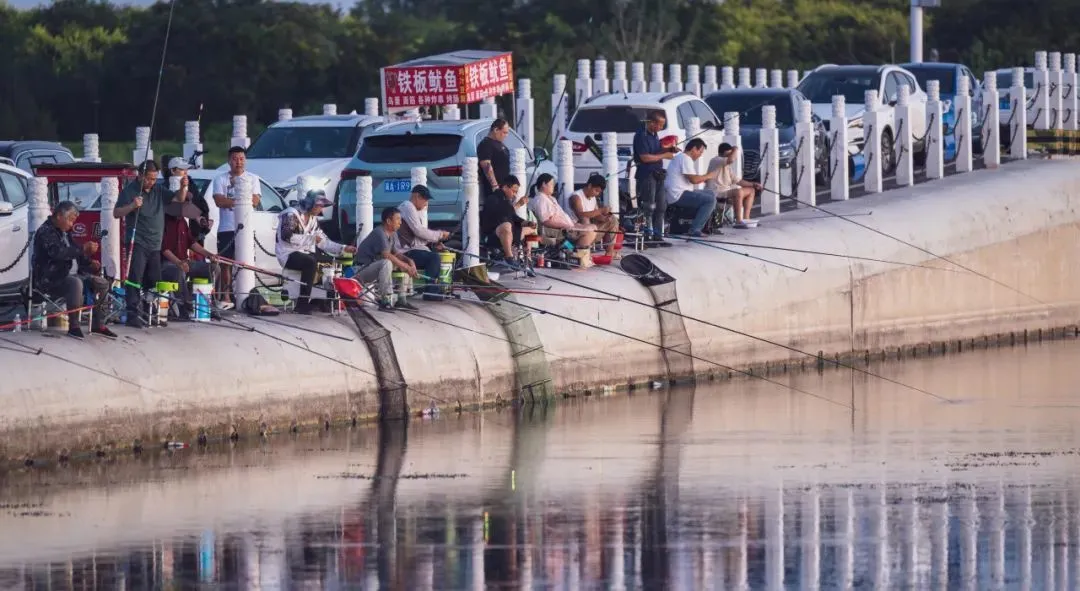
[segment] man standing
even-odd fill
[[[477,155],[479,167],[479,179],[483,197],[498,191],[500,181],[510,175],[510,165],[509,150],[503,143],[510,132],[510,126],[506,120],[499,118],[491,124],[488,136],[483,139],[477,146]]]
[[[164,185],[157,183],[158,167],[154,161],[148,159],[138,169],[139,177],[127,185],[119,196],[114,212],[114,218],[125,218],[125,240],[133,246],[128,256],[129,271],[125,283],[128,316],[127,325],[136,328],[144,328],[148,323],[141,317],[147,313],[142,304],[142,290],[152,289],[161,278],[161,251],[164,229],[164,206],[174,199]],[[176,195],[181,198],[185,193]]]
[[[442,300],[436,280],[439,275],[441,263],[439,256],[430,250],[429,245],[434,244],[437,250],[442,250],[441,242],[447,240],[450,236],[449,232],[433,230],[426,227],[419,213],[426,209],[432,196],[427,187],[423,185],[412,186],[411,197],[398,206],[402,219],[402,224],[398,231],[399,240],[406,251],[405,256],[412,260],[416,266],[424,270],[427,282],[423,296],[425,300]]]
[[[358,245],[355,257],[355,263],[358,268],[356,279],[364,284],[376,281],[379,300],[379,310],[393,313],[393,306],[390,299],[393,292],[392,275],[393,267],[403,271],[412,278],[417,278],[418,270],[412,260],[404,256],[404,252],[398,239],[397,231],[402,225],[401,211],[394,207],[387,207],[381,213],[382,226],[374,230]],[[399,307],[415,311],[415,306],[407,303]]]
[[[687,142],[685,152],[676,155],[670,163],[665,183],[667,205],[690,210],[695,213],[689,232],[689,237],[703,237],[702,230],[716,207],[716,197],[711,191],[695,191],[694,184],[709,182],[717,177],[721,169],[715,169],[703,175],[697,173],[697,162],[702,156],[706,148],[705,142],[697,137]]]
[[[636,167],[637,196],[640,208],[645,217],[645,230],[647,245],[665,247],[671,245],[662,239],[667,204],[664,193],[665,172],[662,161],[672,159],[678,150],[674,147],[663,148],[657,133],[666,126],[666,117],[663,111],[655,110],[650,112],[642,128],[635,133],[633,141],[633,156]]]
[[[333,204],[321,189],[309,190],[299,204],[288,208],[280,215],[275,250],[276,257],[282,268],[300,271],[301,277],[300,297],[295,309],[298,314],[311,314],[313,309],[310,296],[316,273],[319,257],[316,248],[332,255],[338,255],[343,252],[354,253],[357,249],[352,246],[344,246],[329,239],[319,227],[319,218],[324,208]]]
[[[78,215],[77,207],[70,201],[63,201],[57,205],[51,217],[35,232],[33,240],[33,288],[54,298],[63,297],[68,311],[69,324],[68,335],[82,340],[83,334],[79,325],[79,308],[83,307],[84,279],[90,283],[94,297],[94,304],[91,322],[91,333],[110,338],[117,338],[104,324],[106,295],[110,284],[95,273],[101,266],[88,258],[98,251],[98,243],[86,242],[80,247],[73,242],[70,234]],[[73,273],[75,262],[82,277]]]
[[[234,209],[236,200],[239,196],[236,192],[236,179],[242,177],[247,180],[252,190],[253,207],[258,209],[261,198],[261,183],[258,176],[245,170],[246,160],[246,152],[243,147],[235,146],[228,150],[228,162],[230,170],[215,178],[212,188],[213,199],[220,210],[220,217],[217,236],[217,251],[219,255],[229,258],[235,258],[235,241],[236,225]],[[222,307],[226,309],[231,308],[231,283],[232,275],[231,268],[227,265],[222,268],[221,281],[219,292],[222,296]]]

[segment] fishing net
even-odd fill
[[[623,257],[620,263],[622,269],[637,280],[650,291],[654,304],[657,308],[661,334],[662,351],[669,377],[674,378],[692,377],[694,373],[691,344],[679,306],[675,278],[662,271],[648,258],[640,254],[630,254]]]
[[[406,383],[398,362],[390,332],[376,321],[358,302],[348,301],[346,307],[350,316],[359,330],[372,358],[379,385],[379,409],[380,419],[403,419],[408,417],[409,412]]]

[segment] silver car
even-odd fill
[[[336,196],[332,227],[326,228],[328,235],[349,241],[355,234],[356,177],[371,176],[373,186],[373,201],[376,223],[383,208],[397,205],[408,198],[411,191],[411,168],[427,167],[427,185],[433,195],[428,216],[430,227],[453,229],[459,224],[463,210],[462,175],[465,157],[476,157],[477,146],[489,132],[493,119],[446,121],[400,122],[383,125],[366,134],[357,155],[343,172]],[[544,171],[555,176],[556,167],[550,160],[546,150],[539,148],[526,158],[526,179],[520,179],[523,184]],[[504,142],[510,150],[526,147],[523,140],[512,130]]]

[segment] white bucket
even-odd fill
[[[213,286],[209,283],[193,283],[194,314],[193,319],[198,322],[209,322],[211,318],[211,306],[213,290]]]

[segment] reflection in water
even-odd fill
[[[465,418],[382,428],[321,436],[315,446],[306,439],[158,459],[116,484],[121,466],[86,467],[75,480],[40,471],[15,476],[0,489],[0,524],[6,536],[26,532],[22,558],[13,561],[0,552],[0,586],[35,589],[232,587],[246,589],[432,589],[436,588],[779,589],[785,588],[1066,589],[1080,586],[1080,485],[1075,478],[1078,443],[1070,389],[1080,373],[1074,362],[1078,342],[881,366],[892,377],[964,400],[946,405],[868,380],[861,381],[855,424],[843,409],[749,382],[681,389]],[[93,521],[112,496],[144,505],[134,523],[160,523],[153,532],[115,543],[104,534],[70,549],[64,542],[90,527],[104,532],[117,518]],[[850,375],[830,372],[789,378],[798,388],[850,396]],[[183,500],[164,501],[169,488],[185,486],[188,479],[199,479],[192,489],[215,499],[214,504],[185,506]],[[243,508],[295,488],[295,497],[240,516],[225,491]],[[436,472],[440,457],[454,459],[457,471]],[[153,519],[170,511],[178,516],[174,522]]]

